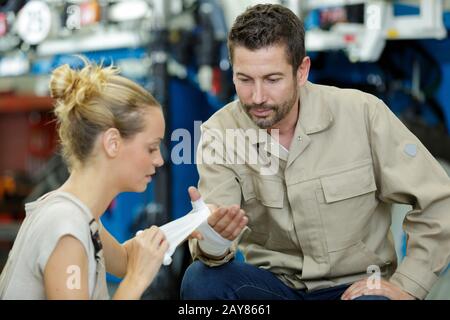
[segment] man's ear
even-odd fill
[[[311,64],[311,61],[309,57],[307,56],[305,56],[302,61],[300,65],[297,70],[297,81],[299,86],[302,86],[307,82],[310,68]]]
[[[118,153],[121,146],[122,139],[119,131],[115,128],[110,128],[104,132],[102,136],[102,144],[105,151],[108,156],[112,158],[116,157]]]

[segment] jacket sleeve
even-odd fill
[[[450,253],[450,180],[447,174],[436,160],[422,144],[389,109],[382,101],[377,99],[375,103],[369,106],[369,132],[374,168],[380,200],[384,202],[408,204],[412,205],[412,210],[407,213],[403,223],[403,228],[407,236],[407,245],[406,256],[390,279],[391,282],[417,298],[421,299],[425,298],[440,274],[448,266]]]
[[[216,144],[211,144],[211,140],[207,139],[208,135],[204,133],[209,129],[202,126],[202,136],[198,145],[196,158],[197,162],[197,168],[199,175],[199,181],[198,188],[206,204],[213,204],[219,206],[228,206],[236,204],[240,206],[241,202],[241,190],[236,173],[226,163],[222,154],[217,149],[224,147],[223,140],[216,139]],[[198,248],[198,239],[190,239],[189,246],[193,260],[198,259],[210,266],[217,266],[227,262],[233,258],[237,249],[236,250],[239,237],[233,242],[229,253],[220,259],[215,259],[207,256]],[[216,154],[212,158],[211,154]]]

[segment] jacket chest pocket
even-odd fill
[[[324,197],[323,201],[329,204],[339,201],[352,198],[372,192],[377,190],[372,165],[368,165],[354,169],[341,173],[329,176],[323,177],[320,179]]]
[[[347,171],[326,176],[320,178],[321,189],[316,190],[316,195],[327,239],[328,248],[330,252],[346,248],[353,245],[362,239],[371,215],[378,204],[375,192],[377,189],[372,164],[368,164]]]

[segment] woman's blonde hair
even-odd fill
[[[124,139],[133,137],[137,133],[142,131],[145,126],[143,116],[146,110],[151,107],[160,107],[160,105],[150,93],[137,84],[130,80],[118,75],[119,71],[116,67],[104,67],[92,63],[83,57],[81,57],[85,65],[81,70],[72,69],[69,65],[63,65],[55,69],[52,73],[50,83],[50,95],[56,100],[55,111],[58,123],[58,131],[62,148],[62,154],[70,169],[75,165],[84,163],[91,153],[96,139],[99,134],[110,128],[116,128]]]

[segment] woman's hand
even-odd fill
[[[135,237],[129,240],[124,244],[127,254],[127,272],[121,284],[116,294],[115,298],[123,298],[128,299],[135,298],[139,298],[146,289],[151,283],[160,268],[163,261],[163,257],[169,246],[163,232],[157,226],[153,226],[144,230]]]
[[[169,245],[165,238],[164,234],[157,226],[153,226],[145,230],[140,233],[130,241],[126,243],[125,247],[127,251],[128,260],[127,261],[127,276],[136,276],[146,283],[146,288],[154,278],[162,263],[164,254],[168,249]]]

